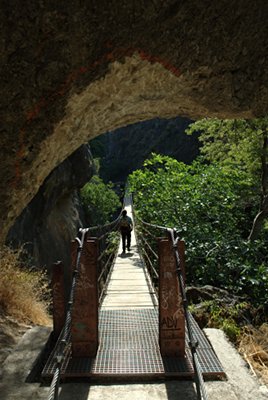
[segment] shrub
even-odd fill
[[[22,266],[21,258],[22,250],[14,251],[4,245],[0,250],[0,310],[6,314],[7,314],[22,322],[47,325],[50,321],[47,311],[47,304],[46,299],[49,291],[46,277],[44,272],[30,270]]]

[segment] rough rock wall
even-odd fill
[[[141,167],[145,159],[149,157],[152,152],[170,156],[178,160],[189,164],[196,158],[199,153],[199,147],[198,134],[189,135],[185,134],[185,130],[192,121],[187,118],[178,118],[166,120],[164,119],[156,119],[135,124],[106,134],[96,139],[91,142],[92,151],[95,157],[94,148],[98,149],[101,145],[102,158],[101,163],[100,174],[106,181],[110,180],[114,182],[125,181],[130,173],[134,170]]]
[[[33,198],[49,173],[83,143],[100,134],[133,123],[156,117],[188,116],[194,119],[203,116],[236,117],[248,117],[266,114],[268,107],[268,70],[267,66],[268,2],[261,0],[217,0],[190,0],[186,1],[168,0],[126,0],[58,1],[2,0],[0,8],[1,34],[0,49],[1,61],[0,76],[1,80],[0,113],[1,122],[0,143],[1,154],[0,187],[0,241],[4,239],[11,225],[24,208]]]
[[[74,239],[80,227],[84,226],[84,220],[83,211],[81,208],[78,190],[91,178],[94,170],[90,149],[88,145],[83,145],[51,173],[39,190],[37,194],[16,221],[14,225],[10,230],[6,242],[18,248],[22,244],[35,265],[48,268],[58,260],[62,260],[67,267],[70,262],[70,241]]]

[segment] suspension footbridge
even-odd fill
[[[57,399],[57,392],[60,380],[83,378],[103,382],[164,379],[170,378],[183,379],[194,379],[197,399],[207,399],[204,383],[204,379],[219,379],[225,376],[223,369],[209,342],[192,317],[188,309],[185,288],[185,274],[184,243],[177,238],[174,230],[138,221],[134,218],[135,222],[130,251],[121,253],[122,244],[115,251],[113,242],[114,232],[118,231],[118,220],[103,227],[96,227],[82,230],[80,236],[72,244],[72,266],[69,272],[70,290],[66,300],[66,274],[60,262],[55,265],[52,283],[53,288],[54,318],[53,345],[49,356],[42,372],[42,379],[51,382],[49,400]],[[134,217],[131,198],[127,197],[124,202],[129,216]]]

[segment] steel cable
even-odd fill
[[[95,226],[88,228],[82,228],[78,231],[81,233],[81,240],[77,237],[75,240],[77,241],[78,245],[75,264],[75,268],[74,268],[69,299],[67,306],[65,322],[59,340],[59,344],[57,354],[55,355],[56,367],[51,383],[48,398],[48,400],[58,400],[58,392],[62,365],[64,358],[67,346],[69,342],[70,336],[70,332],[72,316],[72,311],[75,298],[75,292],[77,280],[80,272],[80,264],[81,256],[87,233],[92,233],[96,232],[97,236],[100,231],[98,239],[100,241],[104,239],[110,232],[115,230],[118,227],[122,211],[121,209],[120,215],[115,220],[110,223],[106,224],[102,226]],[[103,256],[103,255],[107,249],[107,245],[99,257],[100,260]],[[105,269],[107,268],[107,264],[111,258],[110,254],[105,264]]]
[[[110,223],[103,226],[97,226],[79,230],[82,234],[81,240],[77,237],[78,246],[75,267],[73,274],[72,284],[67,309],[65,322],[60,341],[59,351],[55,357],[56,361],[56,367],[51,384],[49,393],[48,400],[58,400],[58,393],[62,364],[70,335],[70,329],[72,317],[72,309],[75,296],[75,291],[77,279],[80,271],[80,260],[86,236],[89,230],[91,232],[106,229],[108,230],[104,233],[100,233],[99,240],[103,240],[111,231],[117,228],[121,216],[121,212],[119,217]],[[197,394],[199,400],[208,400],[204,384],[204,382],[196,350],[198,345],[198,342],[194,340],[194,337],[189,317],[188,304],[185,289],[185,284],[182,273],[179,254],[177,248],[178,237],[176,239],[176,231],[173,229],[145,222],[135,215],[134,210],[133,211],[134,218],[137,219],[150,236],[157,238],[147,229],[144,226],[151,228],[160,230],[170,235],[175,255],[177,270],[182,297],[185,316],[189,339],[189,344],[192,355],[195,378],[194,376]],[[158,256],[143,237],[143,240],[154,256],[158,258]],[[98,258],[102,260],[103,253],[107,250],[107,246]],[[145,255],[149,258],[147,251]],[[102,276],[104,272],[103,270],[100,275]],[[107,261],[104,266],[107,267]],[[107,258],[110,259],[111,255]]]
[[[199,400],[208,400],[201,369],[196,351],[199,342],[195,340],[190,321],[189,316],[188,306],[188,302],[186,297],[185,284],[182,273],[180,260],[179,253],[177,248],[178,238],[176,238],[176,230],[168,228],[168,230],[172,243],[173,248],[174,250],[176,263],[179,282],[183,303],[184,310],[189,339],[189,344],[192,355],[193,364],[195,376],[194,377],[198,399]]]
[[[188,332],[189,340],[189,344],[192,356],[193,367],[194,371],[194,378],[198,400],[208,400],[201,369],[196,351],[199,342],[195,340],[190,321],[189,316],[188,306],[188,302],[186,297],[185,284],[184,279],[182,273],[180,259],[177,247],[178,239],[176,236],[177,234],[176,230],[171,228],[165,227],[158,225],[149,223],[144,221],[135,214],[134,213],[136,220],[140,222],[141,229],[144,229],[148,234],[148,229],[144,228],[144,226],[162,231],[169,235],[172,242],[172,245],[174,250],[179,283],[183,301],[183,305],[185,314],[185,318]],[[143,237],[143,241],[147,244],[147,242]],[[150,236],[155,236],[151,233],[150,231]],[[149,247],[151,250],[151,246],[146,246]],[[138,241],[141,243],[141,240]],[[148,256],[146,252],[147,258]]]
[[[140,218],[137,216],[134,217],[144,225],[152,228],[153,228],[167,232],[169,228],[162,226],[154,224],[149,223],[144,221]]]
[[[147,247],[148,249],[149,247],[150,252],[153,254],[156,259],[158,259],[158,254],[153,250],[151,246],[148,242],[143,236],[141,239]]]
[[[144,225],[138,225],[138,227],[141,227],[142,231],[146,232],[146,234],[148,234],[152,239],[156,240],[157,238],[156,236],[151,233],[148,229],[146,229]]]
[[[134,205],[133,206],[133,211],[134,221],[138,221],[137,225],[136,223],[134,224],[138,226],[138,229],[136,230],[137,236],[137,242],[139,249],[141,255],[145,264],[147,267],[148,272],[151,277],[152,282],[150,283],[154,286],[153,282],[154,282],[159,279],[159,275],[154,265],[152,260],[158,261],[158,254],[153,250],[151,246],[148,242],[142,235],[138,233],[139,229],[143,232],[143,231],[153,239],[156,241],[157,237],[151,233],[148,229],[144,227],[144,221],[143,221],[139,218],[137,216],[135,212]],[[148,253],[145,248],[146,247],[147,247],[149,251],[150,255]],[[156,294],[157,292],[157,288],[155,287],[154,289]]]
[[[80,229],[81,235],[81,240],[78,238],[76,238],[78,245],[75,264],[75,268],[73,274],[72,284],[68,302],[67,307],[66,316],[64,326],[62,331],[62,335],[60,338],[60,342],[59,349],[55,357],[56,365],[56,369],[53,375],[52,381],[50,387],[49,395],[48,400],[58,400],[58,393],[60,378],[61,371],[67,344],[69,340],[70,328],[72,316],[72,309],[75,295],[75,291],[77,279],[80,271],[80,261],[82,252],[88,229]]]
[[[50,387],[48,398],[48,400],[58,400],[58,389],[60,374],[60,368],[58,365],[54,373],[52,381]]]
[[[151,269],[153,272],[157,280],[159,277],[159,275],[152,263],[150,258],[147,252],[144,250],[143,254],[145,255],[147,259]]]

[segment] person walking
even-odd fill
[[[122,211],[122,215],[119,222],[119,228],[121,233],[122,241],[123,253],[127,252],[126,251],[126,246],[129,252],[130,251],[131,239],[131,232],[133,228],[133,224],[132,220],[128,215],[127,217],[127,212],[128,211],[124,210]]]

